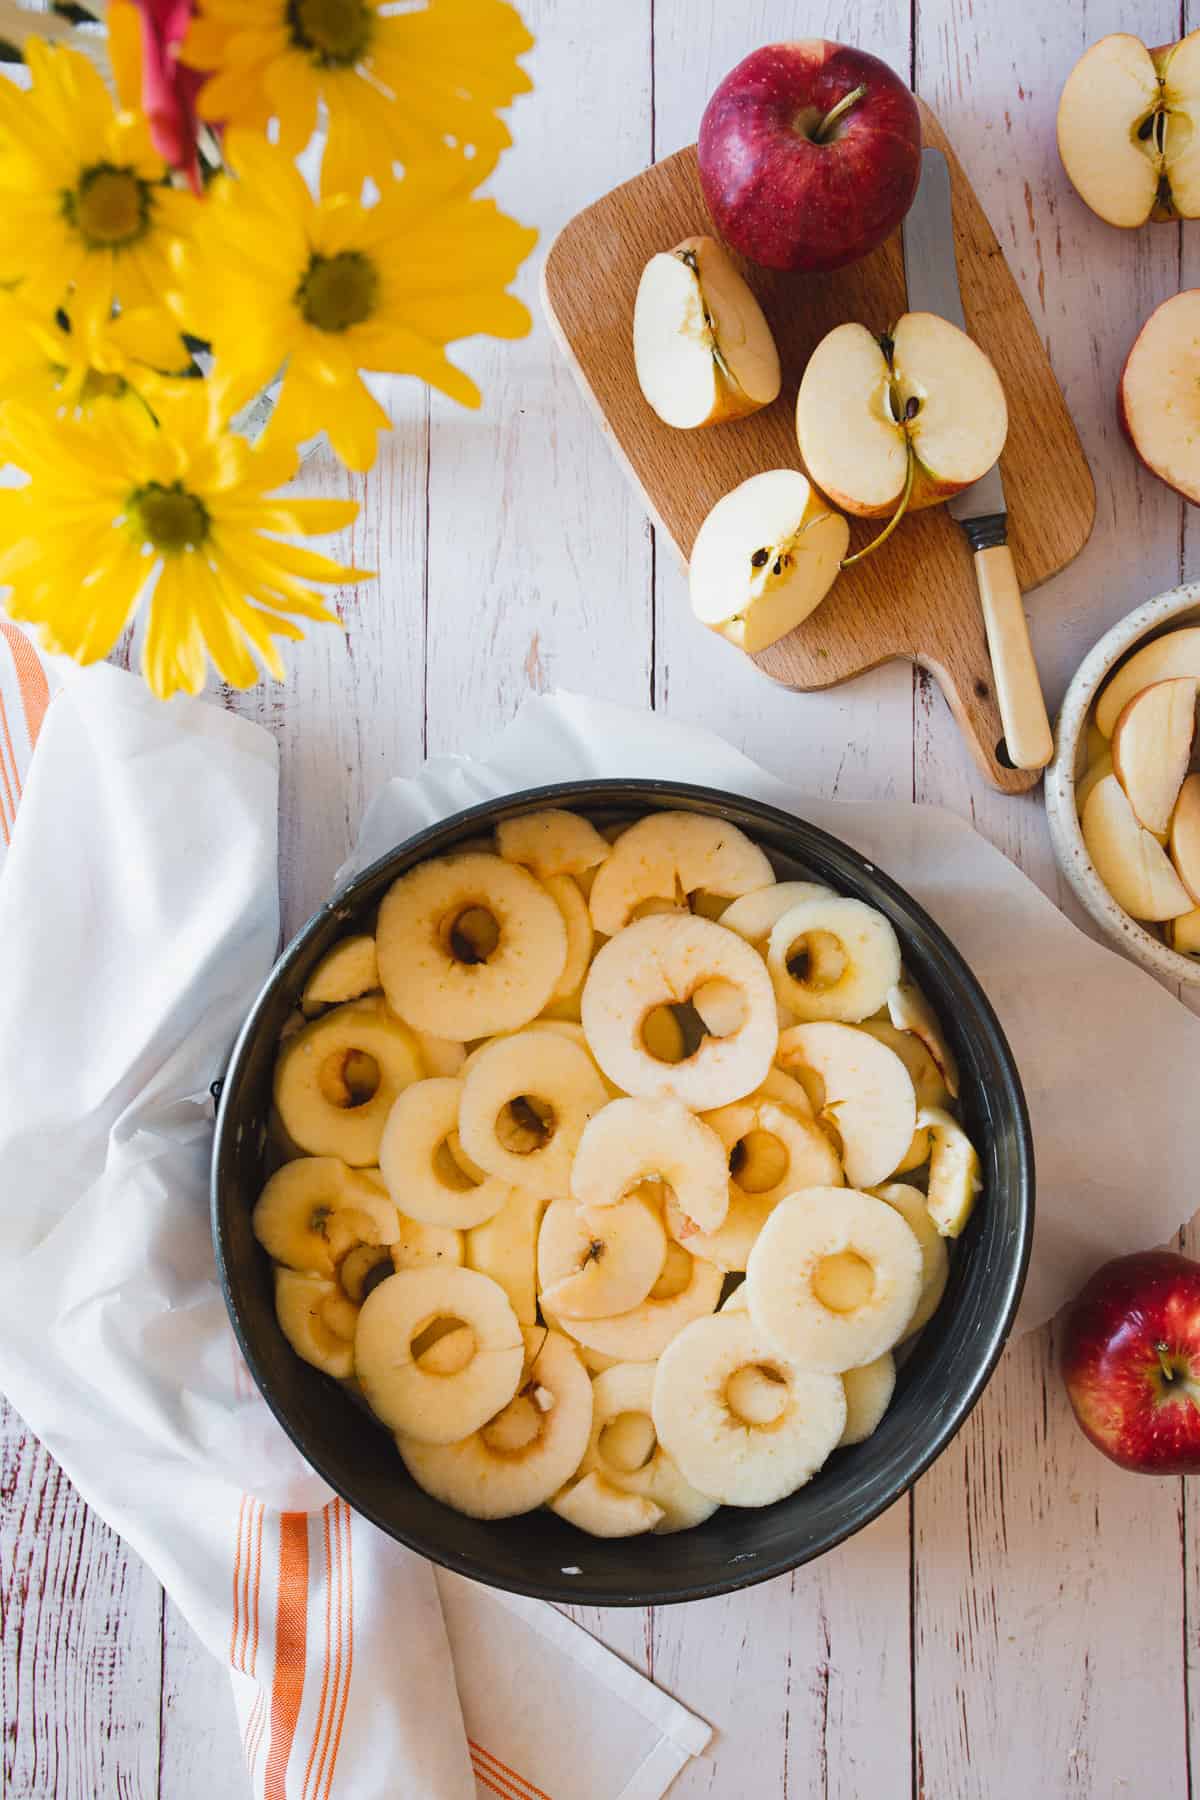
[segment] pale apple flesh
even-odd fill
[[[1112,225],[1130,228],[1147,223],[1154,207],[1160,179],[1160,153],[1152,128],[1149,136],[1139,136],[1148,117],[1152,122],[1161,97],[1158,71],[1147,45],[1128,33],[1113,33],[1092,44],[1072,70],[1061,94],[1057,117],[1057,145],[1066,174],[1082,200],[1100,217]]]
[[[1148,641],[1117,669],[1100,693],[1094,712],[1094,723],[1105,739],[1111,739],[1118,717],[1134,695],[1150,685],[1176,677],[1191,677],[1200,681],[1200,627],[1183,627]]]
[[[849,530],[844,518],[830,510],[803,475],[794,470],[769,470],[748,479],[719,500],[704,521],[693,546],[689,568],[689,589],[693,610],[700,621],[749,653],[764,649],[801,623],[821,602],[836,578],[848,544]]]
[[[1077,811],[1081,816],[1092,789],[1106,776],[1113,772],[1112,754],[1107,747],[1076,781],[1075,790],[1075,798]]]
[[[1118,388],[1118,412],[1124,429],[1138,456],[1152,472],[1194,504],[1200,504],[1200,289],[1188,289],[1163,302],[1144,324],[1127,357]]]
[[[1176,44],[1149,50],[1141,40],[1127,33],[1112,33],[1088,48],[1065,83],[1058,110],[1057,141],[1064,169],[1083,201],[1103,220],[1118,227],[1137,228],[1148,221],[1200,216],[1200,140],[1195,129],[1200,113],[1200,32],[1193,32]]]
[[[1200,909],[1200,773],[1187,775],[1181,786],[1170,824],[1169,851],[1175,869],[1196,907]]]
[[[695,237],[651,258],[642,273],[634,308],[633,341],[637,377],[646,400],[665,423],[679,429],[694,429],[751,414],[777,398],[781,380],[779,360],[772,334],[755,297],[721,245],[710,237]]]
[[[1141,689],[1127,704],[1116,721],[1112,739],[1112,767],[1124,790],[1139,824],[1165,842],[1188,766],[1195,729],[1197,680],[1190,677],[1175,677]]]
[[[894,512],[907,484],[910,454],[915,460],[910,509],[937,504],[981,477],[998,459],[1007,435],[1007,406],[998,375],[985,353],[961,330],[935,314],[914,312],[903,315],[890,335],[878,340],[860,323],[837,326],[818,345],[806,367],[797,398],[796,429],[802,461],[813,482],[837,505],[859,516],[876,517]]]
[[[1100,780],[1093,789],[1084,808],[1081,825],[1085,845],[1096,872],[1118,906],[1136,920],[1158,922],[1168,920],[1191,910],[1192,902],[1160,842],[1139,823],[1115,773]]]
[[[1200,906],[1190,912],[1168,922],[1164,928],[1168,945],[1178,953],[1200,957]]]

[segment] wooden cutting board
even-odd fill
[[[826,276],[786,275],[739,263],[773,328],[783,365],[783,390],[774,404],[748,419],[691,433],[662,424],[639,392],[632,355],[632,313],[641,270],[651,255],[710,227],[692,147],[656,164],[577,215],[551,245],[543,275],[543,301],[553,331],[656,523],[686,561],[699,526],[716,499],[750,475],[770,467],[800,466],[793,422],[798,380],[815,345],[833,325],[854,319],[883,332],[906,308],[900,233],[863,261]],[[799,691],[831,687],[895,658],[907,658],[934,673],[984,773],[1000,789],[1017,794],[1035,785],[1041,774],[1007,768],[997,757],[1002,734],[971,558],[961,529],[942,506],[911,515],[877,554],[841,576],[819,609],[795,631],[753,659],[771,679]],[[994,359],[1010,404],[1010,431],[1001,464],[1009,507],[1009,536],[1019,580],[1026,592],[1059,571],[1086,544],[1095,514],[1094,489],[1086,458],[1040,339],[987,219],[933,112],[920,103],[925,142],[944,151],[951,169],[958,268],[968,329]],[[862,546],[881,526],[874,520],[852,522],[852,549]]]

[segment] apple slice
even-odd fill
[[[834,503],[859,516],[881,516],[893,511],[905,492],[910,454],[915,460],[910,507],[919,508],[943,501],[981,476],[999,458],[1007,432],[1007,406],[998,376],[988,357],[963,331],[933,313],[916,312],[903,315],[890,334],[878,339],[862,324],[837,325],[818,345],[804,371],[797,399],[796,428],[802,460],[811,479]]]
[[[1081,817],[1089,795],[1098,782],[1113,772],[1112,753],[1106,749],[1085,771],[1075,784],[1076,810]]]
[[[1192,677],[1174,677],[1142,689],[1128,702],[1117,719],[1112,738],[1112,764],[1139,824],[1158,838],[1165,841],[1188,766],[1195,727],[1197,680]]]
[[[1085,845],[1096,871],[1118,905],[1136,920],[1163,922],[1190,910],[1192,901],[1158,840],[1140,825],[1115,773],[1097,782],[1086,803],[1081,824]]]
[[[952,1115],[941,1108],[923,1108],[917,1115],[917,1128],[928,1130],[932,1144],[927,1196],[927,1210],[940,1235],[953,1238],[959,1236],[967,1223],[982,1185],[980,1159],[970,1139]]]
[[[1170,823],[1169,850],[1176,871],[1196,906],[1200,908],[1200,774],[1190,774],[1183,780]]]
[[[1130,699],[1141,690],[1156,683],[1179,677],[1191,677],[1200,681],[1200,627],[1185,627],[1150,640],[1120,666],[1101,692],[1095,708],[1095,723],[1106,739],[1111,739],[1118,718]]]
[[[1180,954],[1200,956],[1200,907],[1165,923],[1165,933],[1168,945]]]
[[[781,381],[779,359],[771,331],[755,297],[720,243],[710,236],[686,238],[672,250],[651,257],[642,274],[634,308],[633,337],[636,374],[644,396],[663,422],[678,429],[693,429],[749,415],[777,398]]]
[[[819,1022],[794,1026],[780,1034],[777,1062],[789,1073],[801,1069],[816,1073],[825,1087],[821,1111],[839,1133],[847,1182],[855,1188],[869,1188],[888,1178],[904,1158],[912,1142],[917,1119],[914,1083],[902,1059],[884,1043],[848,1024]]]
[[[1060,99],[1057,117],[1057,147],[1066,174],[1082,200],[1103,220],[1117,226],[1131,228],[1147,223],[1155,206],[1163,161],[1156,122],[1161,102],[1160,76],[1150,51],[1140,39],[1127,33],[1114,33],[1100,39],[1086,51],[1069,74]]]
[[[850,537],[846,519],[831,511],[800,472],[781,468],[753,476],[719,500],[702,523],[692,549],[688,580],[694,614],[706,625],[749,653],[764,649],[801,623],[822,601],[836,577]]]
[[[1200,503],[1200,288],[1182,291],[1160,305],[1144,324],[1127,357],[1118,385],[1118,411],[1122,426],[1139,459],[1153,473],[1195,505]]]
[[[887,1004],[891,1024],[897,1029],[911,1033],[919,1039],[939,1071],[950,1096],[958,1098],[960,1084],[959,1072],[956,1058],[946,1039],[941,1023],[925,995],[912,980],[905,977],[889,990]]]

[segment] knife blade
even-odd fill
[[[1007,503],[998,462],[971,485],[951,497],[947,508],[962,527],[972,552],[1005,738],[996,751],[1020,769],[1042,769],[1053,755],[1053,741],[1007,536]],[[951,178],[947,160],[938,149],[924,148],[918,192],[902,227],[908,310],[934,312],[966,332],[956,259]]]

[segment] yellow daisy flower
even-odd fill
[[[304,636],[294,618],[335,619],[311,584],[355,581],[364,574],[276,536],[325,534],[351,522],[359,510],[353,501],[298,499],[273,494],[295,471],[293,448],[252,448],[244,439],[214,428],[206,383],[191,382],[159,406],[160,429],[146,432],[121,408],[109,407],[67,427],[31,411],[12,408],[5,422],[9,451],[30,477],[27,487],[3,495],[0,585],[9,587],[8,609],[12,617],[39,625],[45,646],[87,663],[107,656],[143,598],[150,603],[141,661],[146,681],[159,697],[203,688],[209,656],[226,682],[244,688],[260,678],[252,650],[278,679],[284,673],[275,638]]]
[[[0,405],[10,402],[47,407],[59,417],[88,412],[93,405],[132,400],[149,423],[155,399],[191,366],[191,357],[176,326],[158,309],[134,308],[115,317],[98,318],[79,313],[73,321],[60,309],[52,314],[35,305],[19,290],[0,292]]]
[[[328,113],[328,138],[322,165],[322,192],[360,194],[363,175],[387,176],[398,162],[410,172],[432,160],[451,158],[470,185],[481,183],[512,139],[495,113],[532,85],[516,61],[533,43],[516,10],[502,0],[422,0],[399,11],[394,0],[201,0],[180,60],[211,75],[198,96],[199,115],[209,120],[263,130],[275,118],[282,148],[294,157],[312,137],[321,101]]]
[[[165,185],[166,165],[151,143],[145,120],[137,109],[140,86],[140,49],[136,8],[120,0],[108,8],[108,45],[122,110],[117,111],[99,73],[82,53],[31,38],[24,48],[33,86],[25,91],[0,78],[0,284],[15,285],[52,311],[73,289],[72,309],[106,317],[115,296],[127,308],[159,305],[167,283],[169,246],[189,231],[198,205],[193,196]]]
[[[173,301],[185,328],[214,345],[214,375],[226,417],[238,412],[282,367],[283,384],[267,434],[300,443],[326,430],[336,454],[353,470],[366,470],[375,458],[377,432],[390,422],[361,379],[359,370],[413,374],[468,406],[481,403],[476,384],[445,357],[447,342],[479,332],[501,337],[522,336],[531,328],[528,310],[505,290],[537,236],[499,212],[494,203],[413,178],[387,182],[378,203],[366,206],[347,196],[315,201],[287,154],[245,133],[231,133],[225,148],[240,178],[221,177],[212,185],[194,245],[178,258],[182,280]]]

